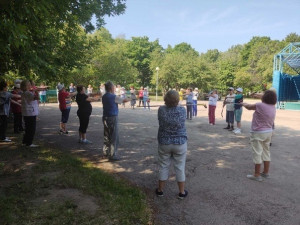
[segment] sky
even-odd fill
[[[227,51],[232,45],[244,44],[250,41],[253,36],[267,36],[274,40],[283,40],[289,33],[296,33],[300,36],[300,0],[213,0],[127,0],[125,13],[119,16],[111,17],[105,17],[106,25],[104,26],[111,33],[114,38],[122,36],[126,38],[147,36],[152,41],[159,40],[159,42],[165,49],[169,44],[173,47],[177,44],[184,42],[188,43],[196,50],[201,53],[205,53],[208,49],[217,49],[220,51]]]

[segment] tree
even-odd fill
[[[137,69],[138,73],[138,78],[139,82],[138,83],[143,86],[147,86],[151,84],[150,83],[153,72],[150,67],[150,65],[151,53],[156,50],[154,49],[160,49],[161,51],[162,47],[159,44],[158,40],[154,41],[155,42],[150,42],[148,37],[132,37],[132,40],[127,43],[127,49],[126,54],[129,59],[130,59],[131,63],[131,65],[135,67]]]
[[[90,22],[93,15],[96,16],[98,28],[104,24],[103,16],[107,15],[112,16],[122,14],[126,8],[123,0],[87,0],[83,1],[71,0],[55,0],[51,1],[43,0],[38,1],[32,0],[5,0],[0,2],[0,23],[1,27],[0,32],[0,75],[3,75],[9,71],[16,71],[27,76],[33,71],[38,74],[46,74],[50,76],[56,75],[61,70],[60,66],[71,69],[78,66],[77,61],[74,57],[66,57],[57,61],[57,56],[66,56],[64,50],[76,50],[78,42],[77,35],[80,29],[80,25],[84,27],[87,32],[91,31],[95,28]]]
[[[191,47],[191,45],[184,42],[181,43],[176,45],[175,45],[172,51],[174,52],[185,53],[189,53],[194,56],[198,56],[199,54],[195,49]]]
[[[126,49],[127,41],[120,39],[109,42],[102,42],[98,48],[94,50],[94,54],[92,59],[91,64],[94,69],[95,73],[90,77],[94,82],[98,83],[110,80],[123,86],[128,86],[135,83],[138,75],[137,69],[131,65],[131,61],[126,54]]]
[[[292,33],[288,34],[284,40],[287,44],[294,42],[300,42],[300,36],[296,33]]]

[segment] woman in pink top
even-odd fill
[[[274,122],[276,113],[276,109],[275,106],[277,101],[277,97],[275,91],[267,90],[262,97],[262,102],[254,104],[241,103],[246,109],[251,110],[255,110],[252,121],[251,130],[251,135],[250,140],[252,148],[253,156],[253,161],[255,164],[255,170],[254,175],[247,175],[247,178],[257,181],[263,181],[262,177],[267,178],[269,177],[270,157],[270,145],[273,129]],[[264,167],[262,174],[260,171],[261,165],[263,161]]]

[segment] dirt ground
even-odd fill
[[[245,176],[253,172],[253,165],[249,140],[250,125],[253,111],[244,110],[242,121],[242,135],[236,135],[223,129],[226,124],[221,116],[222,102],[218,103],[216,114],[216,126],[208,125],[207,110],[203,106],[198,106],[198,116],[191,121],[186,121],[188,136],[188,152],[186,166],[186,189],[190,192],[186,200],[180,200],[176,198],[178,191],[173,169],[171,169],[169,181],[164,191],[165,195],[162,199],[155,196],[154,191],[157,186],[157,132],[158,128],[157,113],[157,108],[153,108],[149,111],[139,108],[132,110],[127,103],[126,108],[120,107],[119,118],[120,154],[123,160],[113,163],[101,158],[103,141],[102,104],[98,102],[93,104],[93,110],[87,136],[94,144],[84,145],[78,143],[78,129],[79,123],[76,114],[77,106],[73,103],[68,125],[69,135],[58,135],[58,129],[60,114],[57,104],[50,104],[40,107],[40,113],[37,127],[38,133],[36,138],[50,144],[87,158],[100,168],[120,175],[145,190],[155,209],[155,224],[218,224],[256,224],[296,225],[300,223],[300,111],[292,111],[278,110],[276,120],[276,131],[272,141],[271,154],[272,159],[269,179],[259,182],[248,180]],[[152,104],[164,104],[161,102],[152,102]]]

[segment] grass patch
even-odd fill
[[[31,151],[24,147],[19,146],[14,149],[0,149],[0,224],[123,224],[152,224],[151,219],[151,211],[147,203],[145,194],[137,188],[131,186],[126,182],[96,168],[90,163],[57,150],[43,147]]]

